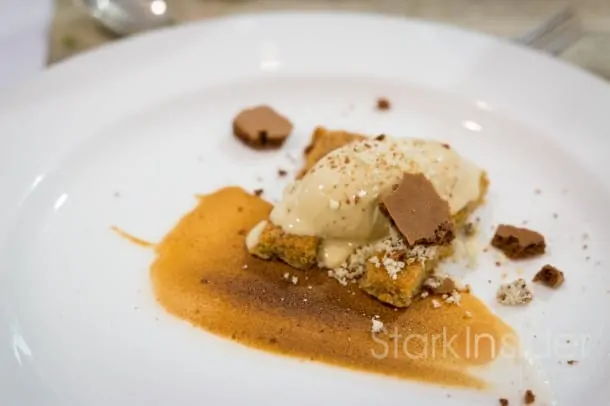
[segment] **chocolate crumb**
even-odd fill
[[[567,361],[568,365],[574,365],[578,363],[578,361],[574,360],[569,360]]]
[[[444,143],[443,142],[442,147],[446,149],[451,149],[450,145],[446,143]]]
[[[386,137],[386,135],[385,134],[382,134],[378,135],[376,138],[375,136],[375,140],[379,141],[383,141]]]
[[[501,266],[501,262],[500,261],[496,261],[495,264],[496,267],[500,267]]]
[[[387,98],[383,97],[377,99],[377,109],[382,111],[386,111],[390,109],[391,108],[391,104],[390,102]]]
[[[512,259],[519,259],[533,257],[544,253],[546,248],[545,238],[542,235],[532,230],[506,225],[500,225],[497,229],[495,234],[490,244],[499,249],[508,257]]]
[[[526,390],[524,397],[524,401],[526,405],[529,405],[534,403],[536,399],[536,397],[532,391],[528,389],[529,390]]]
[[[281,169],[278,170],[278,175],[281,177],[283,177],[287,175],[289,173],[285,170]]]
[[[209,284],[209,280],[204,278],[205,279],[201,279],[200,282],[203,284]]]
[[[259,197],[263,194],[264,190],[262,189],[256,189],[255,191],[254,189],[254,194]]]
[[[499,405],[502,406],[509,406],[509,402],[508,399],[502,398],[500,398],[499,401]]]
[[[233,120],[233,131],[235,136],[247,145],[255,149],[271,149],[281,147],[292,131],[293,127],[291,122],[287,119],[268,106],[258,106],[241,111]]]
[[[431,182],[422,174],[404,174],[401,182],[395,190],[381,199],[382,211],[386,211],[392,221],[404,237],[409,247],[420,244],[427,245],[446,245],[454,239],[454,228],[448,203],[439,196]]]
[[[553,288],[557,288],[563,284],[564,280],[564,276],[563,272],[556,268],[552,266],[547,264],[542,267],[536,274],[533,279],[534,282],[538,282],[548,287]]]

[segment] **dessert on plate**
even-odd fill
[[[264,259],[279,259],[296,268],[307,269],[316,266],[324,269],[342,284],[357,283],[362,290],[382,301],[397,307],[407,307],[422,290],[425,281],[432,273],[439,261],[453,254],[452,243],[456,230],[464,227],[470,214],[484,201],[488,183],[485,172],[461,156],[447,144],[428,140],[403,138],[397,139],[382,135],[372,138],[360,134],[316,128],[311,143],[305,150],[306,163],[298,178],[287,187],[280,202],[272,210],[268,219],[257,224],[247,235],[246,244],[251,254]]]

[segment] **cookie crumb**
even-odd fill
[[[567,363],[569,365],[574,365],[578,363],[578,361],[576,360],[568,360]]]
[[[499,401],[499,405],[502,406],[509,406],[509,402],[508,399],[502,398],[500,398]]]
[[[375,136],[375,140],[379,141],[383,141],[386,137],[386,135],[385,134],[382,134],[378,135],[376,138]]]
[[[501,304],[510,306],[523,305],[531,302],[533,298],[533,294],[527,285],[525,279],[520,278],[512,282],[504,284],[502,284],[498,290],[496,297],[497,301]]]
[[[255,196],[256,196],[260,197],[264,192],[264,190],[262,189],[255,189],[254,192]]]
[[[563,284],[564,280],[564,276],[563,272],[556,268],[551,265],[547,264],[542,267],[536,274],[533,279],[533,282],[538,282],[548,287],[556,289]]]
[[[288,173],[287,171],[283,169],[279,169],[278,172],[278,176],[283,177],[285,177]]]
[[[390,109],[391,107],[391,103],[388,98],[383,97],[381,97],[377,99],[377,103],[376,105],[378,110],[382,111],[386,111]]]

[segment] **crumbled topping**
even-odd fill
[[[292,284],[297,285],[298,283],[298,277],[296,276],[292,276],[291,280]]]
[[[366,263],[369,262],[373,264],[377,267],[383,265],[392,279],[397,279],[399,273],[407,266],[416,262],[424,262],[428,259],[436,255],[437,248],[432,246],[423,246],[419,245],[412,248],[407,248],[402,237],[395,228],[390,228],[390,236],[384,239],[358,248],[349,256],[345,262],[338,267],[329,271],[329,275],[335,278],[343,285],[347,285],[348,281],[361,277],[364,273],[366,269]]]
[[[534,282],[538,282],[548,287],[553,288],[557,288],[563,284],[564,280],[564,275],[562,271],[551,265],[546,264],[542,267],[534,277],[533,280]]]
[[[445,299],[454,291],[456,291],[456,284],[450,277],[434,275],[426,279],[423,286],[428,291],[433,294],[439,294],[443,295],[443,299]]]
[[[379,268],[381,265],[381,263],[378,257],[376,256],[372,256],[374,257],[369,258],[368,262],[369,262],[375,265],[376,268]]]
[[[380,320],[379,319],[374,317],[374,318],[371,319],[372,324],[371,331],[374,333],[379,333],[383,331],[384,327],[384,323]]]
[[[433,307],[435,308],[439,308],[441,307],[441,303],[438,300],[434,299],[433,298],[432,303]]]
[[[510,283],[502,284],[499,289],[496,296],[498,302],[505,305],[521,305],[529,303],[533,298],[533,293],[527,285],[525,279],[520,278]]]
[[[445,297],[445,302],[449,304],[455,304],[459,306],[461,302],[461,293],[456,290],[454,290],[446,299]]]

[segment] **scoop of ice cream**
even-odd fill
[[[315,236],[323,240],[318,258],[322,266],[337,267],[356,247],[389,235],[389,224],[387,218],[380,212],[378,203],[381,195],[400,182],[404,173],[422,173],[429,179],[440,196],[448,202],[452,214],[457,213],[470,202],[479,198],[482,170],[461,157],[447,145],[436,142],[416,139],[393,139],[386,137],[382,140],[368,140],[351,143],[332,152],[323,158],[301,179],[296,181],[287,187],[281,201],[271,212],[270,220],[289,234]]]

